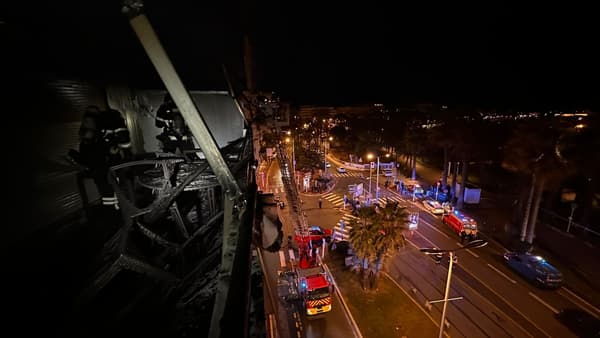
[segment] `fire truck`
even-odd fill
[[[312,316],[329,312],[332,308],[332,283],[331,278],[321,261],[318,253],[317,246],[313,246],[313,241],[310,236],[296,236],[296,240],[298,244],[298,259],[296,262],[294,251],[290,250],[290,258],[288,268],[284,271],[279,271],[277,279],[279,297],[286,301],[294,302],[298,301],[301,305],[308,316]]]
[[[477,225],[476,221],[472,218],[457,210],[453,211],[442,216],[442,222],[447,225],[459,235],[461,236],[461,241],[465,239],[472,240],[477,238]]]

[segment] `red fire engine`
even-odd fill
[[[461,240],[467,239],[472,240],[477,237],[477,224],[475,220],[461,212],[457,210],[455,210],[442,216],[442,222],[447,225],[458,234],[461,236]]]
[[[298,244],[298,250],[299,258],[297,264],[292,262],[291,268],[286,271],[279,273],[278,280],[278,290],[280,297],[286,300],[301,300],[306,314],[310,316],[325,313],[331,311],[332,305],[332,283],[329,275],[321,263],[318,253],[317,246],[313,246],[312,236],[296,236],[295,239]]]

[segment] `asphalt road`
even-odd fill
[[[355,330],[352,325],[352,321],[341,302],[340,296],[336,292],[332,298],[332,311],[326,314],[308,318],[299,305],[280,300],[276,296],[271,298],[277,311],[277,322],[279,337],[334,338],[353,337]],[[286,206],[282,209],[275,207],[265,208],[265,217],[272,219],[279,217],[283,224],[284,240],[289,235],[294,235],[298,221],[291,208],[292,202],[287,199],[286,192],[281,176],[281,172],[278,162],[274,161],[268,168],[265,177],[265,192],[272,192],[283,200]],[[262,249],[264,275],[268,286],[266,291],[276,294],[276,281],[277,271],[283,269],[281,255],[287,258],[286,247],[278,252],[269,252]],[[306,213],[310,223],[311,219],[308,215],[318,210],[322,217],[328,217],[333,221],[338,213],[332,210],[318,209],[317,196],[313,201],[310,197],[302,204],[302,208]],[[263,229],[263,231],[274,231],[274,229]],[[275,237],[270,234],[270,238]]]
[[[460,298],[449,303],[446,318],[448,325],[447,333],[453,337],[573,337],[577,336],[554,317],[561,309],[580,308],[600,317],[600,311],[564,287],[556,290],[539,289],[520,277],[505,265],[502,255],[507,250],[491,239],[487,247],[458,251],[458,263],[454,265],[451,283],[450,298]],[[394,191],[383,188],[385,177],[380,176],[379,201],[383,204],[394,201],[414,212],[419,212],[419,225],[416,231],[407,234],[409,244],[388,260],[386,269],[389,275],[412,296],[417,303],[428,309],[435,320],[441,321],[442,302],[434,302],[443,298],[448,269],[447,258],[440,265],[417,249],[424,247],[436,247],[446,249],[461,248],[460,237],[442,223],[440,217],[432,214],[424,209],[421,202],[410,197],[404,198]],[[367,190],[369,183],[368,174],[350,170],[346,173],[338,173],[333,160],[334,167],[328,169],[337,182],[332,190],[319,195],[307,194],[301,196],[301,208],[309,225],[316,225],[332,229],[342,219],[348,220],[347,211],[343,207],[343,195],[348,195],[348,185],[362,182]],[[352,337],[352,322],[345,313],[338,297],[334,297],[334,310],[325,316],[312,320],[307,320],[293,309],[287,319],[281,318],[291,329],[291,335],[300,333],[302,337]],[[275,161],[267,174],[270,190],[284,198],[286,190],[281,179],[279,167]],[[294,225],[299,222],[290,209],[276,209],[284,225],[284,237],[294,233]],[[277,269],[280,258],[274,257],[269,264],[270,269]],[[371,187],[375,196],[376,178],[372,177]],[[267,273],[273,279],[277,271]],[[320,208],[318,203],[320,197],[323,202]]]
[[[553,316],[562,309],[573,308],[580,308],[600,317],[600,311],[575,295],[572,291],[565,288],[554,290],[543,290],[535,287],[508,268],[504,263],[502,254],[507,250],[493,240],[486,247],[458,252],[458,262],[453,270],[450,297],[464,297],[461,299],[450,302],[446,318],[450,324],[448,332],[451,336],[480,337],[576,337],[573,333]],[[413,202],[404,200],[401,196],[382,187],[380,191],[380,201],[387,199],[397,201],[413,210],[420,209],[420,220],[418,228],[409,239],[410,245],[400,251],[388,261],[387,271],[405,290],[411,290],[415,300],[424,306],[427,300],[442,300],[447,274],[447,260],[438,265],[430,258],[416,249],[423,247],[436,247],[445,249],[460,248],[460,237],[442,223],[439,216],[435,216],[424,209],[420,201]],[[337,183],[333,190],[323,195],[326,201],[323,208],[335,210],[342,205],[342,196],[347,193],[347,185],[368,181],[360,177],[359,173],[349,171],[345,174],[335,174]],[[442,302],[431,305],[431,313],[437,320],[441,319]],[[314,214],[324,221],[323,227],[333,227],[336,223]]]

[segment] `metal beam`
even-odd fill
[[[230,284],[232,280],[232,271],[238,245],[241,220],[247,209],[247,205],[241,190],[231,171],[223,157],[212,135],[203,120],[195,105],[176,72],[146,16],[143,13],[143,3],[139,0],[125,0],[123,11],[129,15],[131,25],[171,96],[195,138],[227,197],[224,202],[223,239],[222,243],[221,262],[217,283],[217,291],[210,327],[209,336],[216,338],[221,336],[221,323],[230,293]]]
[[[223,189],[230,199],[235,199],[243,194],[225,161],[212,134],[206,125],[193,100],[184,86],[147,17],[142,11],[144,2],[139,1],[126,1],[124,10],[129,9],[130,23],[137,36],[168,91],[194,136]]]

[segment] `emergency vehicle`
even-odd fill
[[[321,261],[318,253],[317,246],[313,246],[312,234],[309,236],[296,236],[299,257],[297,263],[292,250],[290,253],[290,265],[288,269],[278,273],[278,292],[280,297],[287,301],[300,301],[305,311],[306,315],[312,316],[329,312],[332,308],[332,283],[331,278]],[[323,242],[323,237],[319,242]]]
[[[469,241],[477,238],[477,224],[475,220],[461,212],[457,210],[455,210],[442,216],[442,222],[447,225],[459,235],[461,236],[461,241],[468,237]]]

